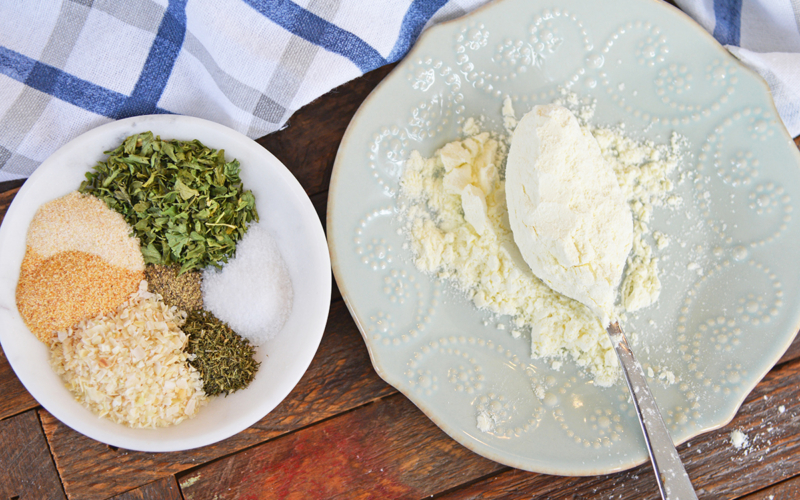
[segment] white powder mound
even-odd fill
[[[202,285],[204,308],[229,325],[235,332],[251,341],[255,345],[261,345],[275,336],[282,328],[291,313],[293,302],[293,289],[291,279],[277,244],[266,228],[259,224],[252,224],[237,245],[235,256],[220,270],[210,267],[204,270]]]
[[[554,291],[535,276],[522,258],[511,231],[506,203],[504,171],[505,152],[503,145],[487,133],[477,133],[475,123],[468,120],[463,129],[470,137],[447,144],[428,159],[413,151],[404,167],[398,204],[418,269],[449,282],[472,300],[478,308],[513,317],[512,331],[530,332],[532,357],[554,359],[570,357],[601,386],[612,385],[619,378],[619,365],[603,325],[586,306]],[[646,307],[657,299],[660,289],[657,259],[644,237],[651,232],[648,226],[654,206],[662,205],[672,187],[667,175],[678,165],[674,147],[634,142],[617,130],[593,129],[592,133],[598,141],[604,159],[613,169],[622,192],[631,209],[633,217],[633,248],[629,256],[623,286],[630,298],[620,302],[636,308]]]
[[[535,107],[520,120],[514,132],[506,166],[506,195],[510,222],[515,241],[534,274],[553,289],[590,307],[604,325],[609,323],[626,259],[631,249],[633,229],[631,213],[612,169],[604,160],[598,143],[588,130],[582,129],[573,114],[560,105],[541,105]]]
[[[738,450],[745,449],[749,448],[749,437],[739,429],[736,429],[730,433],[730,441],[732,446]]]

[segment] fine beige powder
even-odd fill
[[[103,201],[91,195],[85,195],[75,191],[63,197],[51,201],[39,207],[28,229],[27,238],[27,246],[40,257],[45,259],[61,251],[77,251],[96,255],[111,265],[134,271],[144,271],[144,263],[138,239],[131,236],[131,228],[120,214],[107,207]]]

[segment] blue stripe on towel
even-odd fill
[[[714,0],[714,10],[716,22],[713,35],[722,45],[733,45],[738,46],[740,42],[742,0]]]
[[[397,40],[391,52],[387,58],[387,62],[394,62],[402,58],[408,51],[413,43],[416,41],[425,25],[430,19],[448,0],[414,0],[407,11],[403,19]]]
[[[388,63],[376,49],[354,34],[335,25],[288,0],[277,1],[269,0],[244,0],[252,8],[278,25],[295,35],[326,50],[340,55],[350,60],[364,73]]]
[[[129,97],[108,89],[77,77],[52,66],[37,61],[0,45],[0,73],[39,91],[96,114],[112,118],[120,118],[120,111]],[[168,113],[163,110],[156,108],[155,113]]]
[[[35,66],[36,61],[0,45],[0,73],[20,82],[24,83]]]
[[[186,0],[170,0],[168,7],[163,16],[157,33],[132,94],[126,100],[121,110],[115,118],[119,118],[164,112],[158,108],[158,103],[168,82],[176,60],[181,50],[185,37],[187,20],[186,15]]]

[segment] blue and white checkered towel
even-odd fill
[[[800,134],[800,0],[675,0],[678,5],[708,31],[735,56],[762,76],[771,88],[772,95],[784,124],[793,138]]]
[[[426,26],[462,15],[488,0],[62,0],[1,0],[0,5],[0,181],[26,177],[57,148],[83,132],[114,119],[143,114],[172,113],[196,116],[219,122],[255,138],[281,128],[294,111],[333,88],[368,71],[402,58]]]
[[[426,26],[462,15],[488,0],[61,0],[0,0],[0,181],[27,177],[43,160],[70,139],[105,122],[129,116],[154,113],[175,113],[208,118],[256,138],[281,128],[294,111],[333,88],[372,69],[402,58]],[[800,132],[800,0],[677,0],[678,4],[742,60],[762,74],[771,87],[782,118],[793,136]]]

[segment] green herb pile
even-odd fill
[[[189,313],[182,329],[188,336],[187,352],[196,356],[188,362],[199,371],[203,380],[205,393],[209,396],[227,394],[246,387],[253,379],[260,364],[253,359],[254,347],[211,313],[203,310],[196,310]]]
[[[110,157],[104,162],[99,162],[80,187],[80,192],[91,194],[104,201],[109,207],[123,215],[140,241],[145,262],[151,264],[180,264],[180,273],[213,265],[218,268],[234,254],[236,242],[244,235],[248,223],[258,219],[253,193],[243,190],[239,174],[239,161],[225,162],[224,150],[214,150],[197,141],[163,141],[149,132],[128,137],[119,147],[106,153]]]

